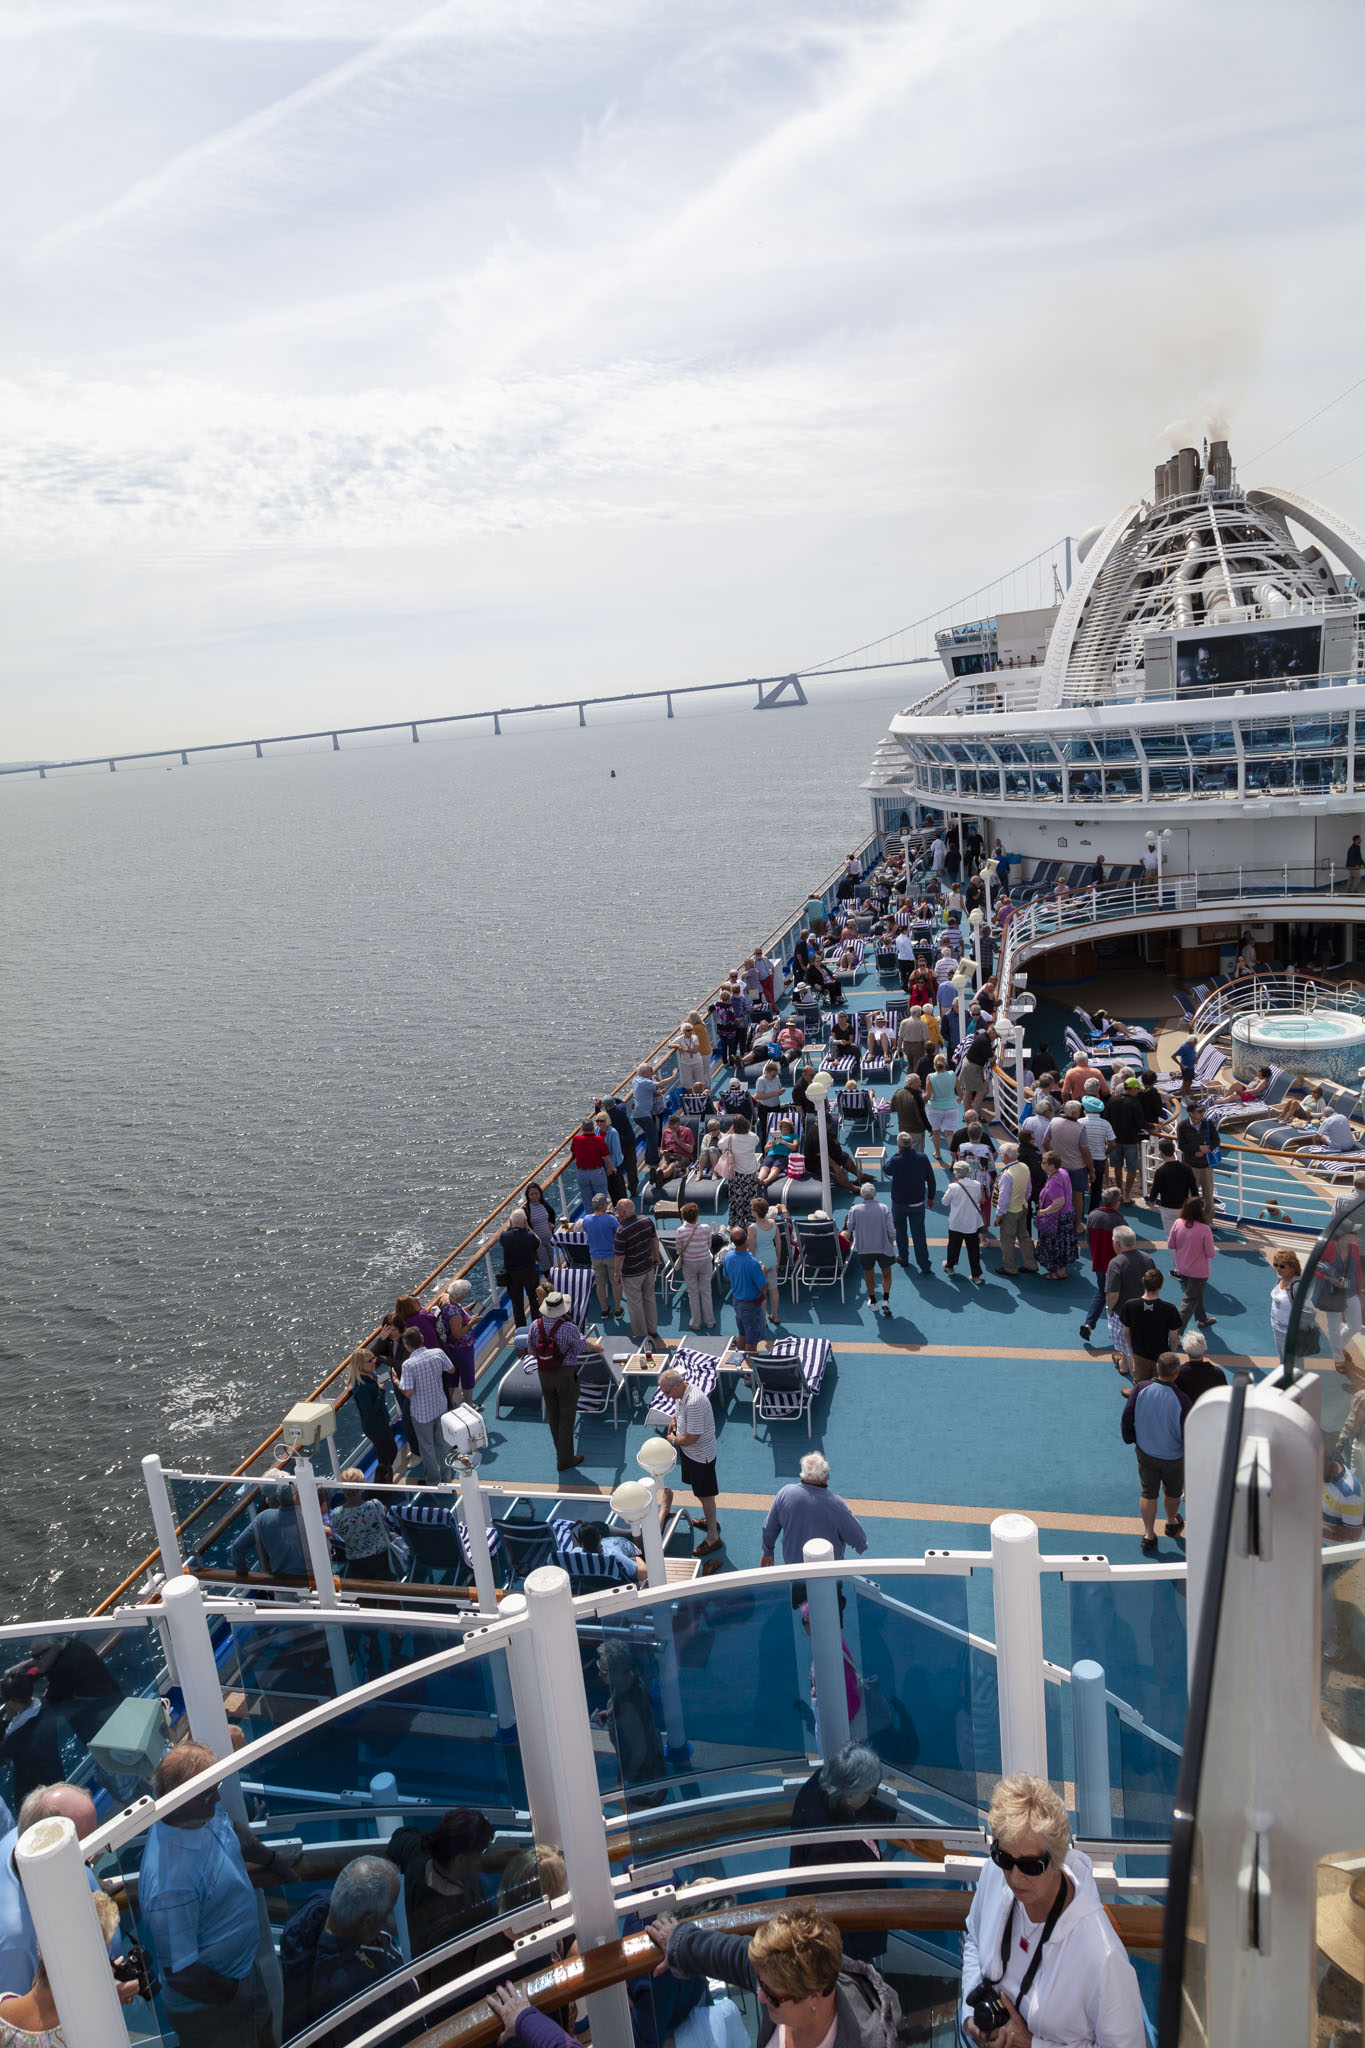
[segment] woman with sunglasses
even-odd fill
[[[756,2048],[775,2042],[777,2048],[894,2048],[901,2017],[898,1999],[871,1965],[845,1955],[839,1928],[822,1913],[797,1909],[768,1917],[747,1940],[665,1917],[652,1922],[646,1931],[665,1957],[654,1974],[713,1977],[757,1994],[759,2014]]]
[[[1017,1772],[999,1782],[989,1807],[990,1859],[983,1867],[964,1934],[961,2015],[964,2038],[985,2048],[1029,2048],[1035,2040],[1055,2048],[1144,2048],[1146,2034],[1136,1974],[1100,1903],[1089,1858],[1073,1847],[1064,1805],[1047,1781]],[[996,2001],[1005,2022],[986,2025]]]

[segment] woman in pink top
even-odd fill
[[[1176,1275],[1181,1279],[1183,1289],[1180,1307],[1183,1328],[1194,1316],[1201,1327],[1210,1327],[1215,1319],[1205,1313],[1204,1294],[1216,1248],[1212,1231],[1206,1219],[1202,1199],[1190,1198],[1182,1207],[1179,1219],[1172,1225],[1168,1239]]]

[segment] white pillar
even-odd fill
[[[838,1582],[828,1576],[807,1580],[807,1593],[819,1752],[824,1761],[849,1742],[850,1734],[838,1598]],[[833,1545],[828,1539],[810,1538],[803,1547],[803,1558],[812,1565],[834,1561]]]
[[[1024,1771],[1045,1779],[1048,1775],[1038,1532],[1032,1521],[1022,1514],[1010,1513],[995,1518],[990,1529],[997,1659],[997,1681],[1002,1774]]]
[[[1072,1699],[1077,1825],[1078,1834],[1085,1839],[1107,1838],[1113,1833],[1105,1671],[1097,1662],[1083,1658],[1072,1667]]]
[[[509,1637],[506,1654],[508,1671],[514,1702],[518,1744],[535,1841],[557,1847],[563,1839],[545,1722],[542,1717],[534,1648],[529,1629],[519,1629]],[[521,1593],[507,1594],[500,1607],[503,1621],[516,1620],[527,1612],[527,1602]]]
[[[542,1566],[526,1576],[525,1587],[540,1695],[578,1942],[582,1953],[617,1939],[619,1932],[572,1598],[567,1573],[555,1566]],[[594,2048],[634,2048],[627,1989],[620,1983],[585,2000]]]
[[[832,1217],[833,1205],[829,1155],[827,1115],[824,1094],[817,1098],[817,1114],[821,1168],[822,1202],[825,1213]]]
[[[173,1505],[159,1456],[150,1454],[142,1460],[142,1470],[161,1562],[161,1578],[167,1582],[183,1573],[184,1565],[175,1522]],[[155,1624],[165,1661],[169,1683],[179,1687],[180,1681],[170,1632],[163,1620]]]
[[[372,1777],[369,1789],[371,1802],[376,1808],[376,1831],[379,1842],[388,1842],[402,1825],[402,1816],[399,1810],[396,1777],[392,1772],[382,1772]],[[411,1948],[405,1908],[404,1887],[400,1886],[393,1913],[400,1949],[405,1961],[411,1961]]]
[[[199,1581],[191,1575],[181,1574],[163,1587],[162,1602],[174,1649],[191,1736],[221,1760],[233,1754],[229,1725]],[[220,1789],[223,1804],[231,1819],[246,1822],[246,1812],[238,1778],[225,1779]]]
[[[151,1454],[142,1459],[142,1471],[150,1507],[153,1527],[161,1557],[163,1577],[169,1581],[185,1571],[172,1504],[159,1455]]]
[[[461,1465],[459,1472],[460,1493],[469,1544],[479,1612],[496,1619],[499,1609],[496,1584],[488,1541],[488,1526],[483,1497],[474,1466]],[[490,1668],[500,1738],[510,1739],[516,1725],[516,1713],[509,1679],[503,1659],[494,1653]]]
[[[126,2029],[77,1834],[71,1819],[55,1817],[38,1821],[23,1834],[15,1849],[15,1862],[68,2048],[106,2048],[126,2041]]]
[[[314,1581],[319,1608],[336,1611],[339,1605],[334,1579],[334,1569],[317,1489],[317,1480],[309,1458],[300,1451],[294,1458],[294,1481],[304,1539],[308,1568]],[[354,1683],[345,1629],[335,1625],[324,1630],[334,1681],[338,1694],[348,1691]]]

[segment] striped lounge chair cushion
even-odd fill
[[[661,1357],[659,1361],[661,1371],[665,1363],[674,1369],[681,1371],[691,1384],[710,1397],[714,1394],[719,1378],[716,1357],[680,1347],[665,1359]],[[671,1418],[677,1406],[675,1398],[656,1391],[645,1418],[646,1422],[655,1422]]]
[[[766,1356],[769,1362],[780,1363],[794,1357],[799,1360],[804,1381],[811,1396],[817,1395],[833,1352],[832,1342],[819,1338],[793,1338],[778,1340]]]

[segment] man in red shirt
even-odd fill
[[[570,1149],[576,1169],[584,1212],[590,1211],[595,1194],[609,1195],[608,1172],[611,1162],[610,1148],[590,1116],[584,1120],[579,1131],[570,1139]]]

